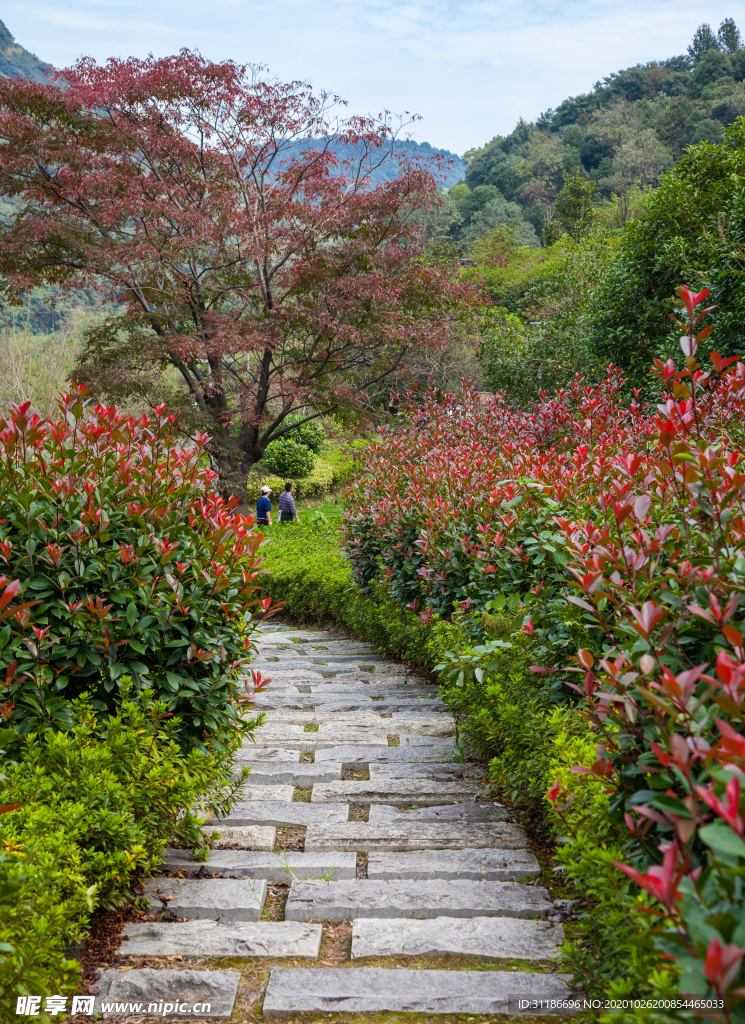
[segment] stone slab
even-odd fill
[[[258,699],[268,694],[280,693],[285,696],[296,695],[299,693],[298,685],[302,685],[307,689],[311,683],[300,683],[278,680],[273,677],[265,687],[262,679],[262,685],[257,692],[252,680],[245,680],[244,676],[244,688],[248,694],[253,695]]]
[[[533,972],[416,970],[356,967],[352,968],[273,968],[263,1004],[264,1016],[289,1016],[304,1013],[369,1013],[380,1012],[458,1014],[504,1014],[518,1012],[518,1001],[531,999],[560,1000],[571,998],[572,993],[568,986],[569,975],[538,974]],[[553,1011],[549,1008],[540,1012],[566,1014],[566,1010]]]
[[[339,682],[338,677],[334,680],[327,680],[317,683],[311,683],[310,688],[312,695],[331,696],[366,696],[399,697],[410,700],[420,700],[426,706],[429,699],[438,699],[439,691],[437,687],[422,687],[415,684],[393,683],[386,681],[381,678],[365,680],[357,679],[344,682]]]
[[[293,711],[302,712],[305,708],[315,706],[313,701],[308,695],[301,693],[294,695],[285,695],[281,693],[262,695],[256,698],[252,705],[254,713],[277,711]],[[258,742],[261,733],[257,731],[256,736]]]
[[[267,891],[267,882],[262,879],[199,879],[183,881],[163,876],[156,876],[147,883],[144,894],[154,914],[164,911],[172,912],[179,918],[220,920],[224,921],[259,920],[263,908]]]
[[[119,953],[124,956],[143,956],[152,957],[175,956],[297,957],[318,958],[322,936],[322,925],[297,922],[236,922],[225,924],[206,919],[172,923],[128,923],[124,929]]]
[[[341,779],[342,766],[340,762],[324,761],[318,764],[297,761],[295,762],[278,762],[252,763],[252,769],[250,779],[253,785],[284,783],[303,788],[308,788],[318,783],[325,783]]]
[[[376,852],[369,855],[367,873],[369,879],[431,879],[435,878],[452,879],[517,880],[540,876],[541,870],[537,857],[526,849],[461,849],[457,850],[430,850],[401,853]]]
[[[316,764],[327,760],[340,762],[343,768],[352,767],[366,768],[372,763],[385,764],[425,762],[452,762],[453,752],[450,746],[446,749],[436,746],[418,748],[408,747],[385,747],[369,745],[342,745],[318,750],[316,754]]]
[[[104,1018],[148,1014],[170,1019],[186,1019],[229,1018],[232,1014],[241,973],[234,971],[182,970],[157,970],[150,967],[123,971],[103,970],[94,984],[98,992],[95,998],[93,1014]],[[167,1012],[165,1006],[172,1006]]]
[[[242,849],[256,851],[273,851],[276,840],[276,827],[270,826],[219,827],[212,825],[206,825],[201,828],[202,832],[209,837],[219,834],[220,838],[215,843],[217,848],[235,847]]]
[[[304,879],[330,878],[335,879],[354,879],[356,875],[356,854],[351,852],[305,853],[295,852],[263,853],[226,850],[216,850],[209,853],[206,863],[196,860],[189,851],[165,849],[161,869],[190,876],[210,877],[214,874],[229,878],[257,878],[276,883],[289,883],[293,878]]]
[[[540,887],[513,882],[470,880],[360,880],[325,881],[311,880],[293,881],[285,908],[285,920],[316,921],[345,921],[363,917],[428,919],[446,915],[453,918],[494,917],[535,918],[545,915],[553,907],[547,891]]]
[[[300,731],[294,735],[283,735],[280,740],[285,746],[294,747],[302,751],[332,749],[340,745],[349,747],[359,745],[388,747],[388,736],[394,730],[386,729],[376,732],[369,730],[346,730],[338,729],[335,734],[320,735],[316,732],[305,732],[301,726],[292,726]],[[265,742],[269,745],[277,743],[277,735],[270,735],[264,739],[257,737],[257,745]]]
[[[243,801],[259,801],[292,802],[294,794],[294,786],[287,784],[260,784],[252,783],[250,777],[248,782],[242,786],[239,792],[240,796]]]
[[[458,750],[457,746],[454,741],[441,738],[436,736],[404,733],[395,728],[395,730],[398,734],[400,747],[440,746],[444,750],[450,750],[454,756]]]
[[[410,781],[403,780],[373,781],[341,781],[318,785],[313,788],[311,801],[321,803],[345,801],[366,804],[404,804],[435,805],[439,806],[450,803],[472,802],[481,789],[475,783],[457,782],[437,783],[414,779]]]
[[[307,852],[338,851],[370,852],[374,851],[403,852],[422,850],[475,848],[514,849],[527,847],[527,838],[523,830],[516,825],[501,823],[418,823],[413,827],[391,823],[372,824],[363,822],[349,822],[338,825],[308,825],[304,847]]]
[[[455,734],[455,723],[451,716],[445,713],[403,712],[394,711],[390,720],[396,733],[402,734],[449,738]]]
[[[300,750],[283,748],[277,745],[273,747],[258,747],[251,743],[246,743],[233,755],[236,761],[253,765],[254,761],[263,764],[269,761],[275,762],[298,762],[300,758]]]
[[[266,711],[266,724],[285,722],[304,726],[336,723],[342,728],[353,728],[372,727],[378,729],[385,727],[390,727],[390,720],[381,718],[379,712],[367,710],[360,710],[343,713],[320,711],[296,711],[284,709]]]
[[[294,739],[305,735],[303,726],[289,723],[277,723],[273,725],[263,725],[253,733],[253,739],[247,739],[243,741],[243,748],[253,749],[259,747],[280,747],[282,742],[285,738]],[[292,744],[286,749],[293,749]]]
[[[336,653],[332,651],[315,651],[311,649],[295,646],[293,650],[268,652],[263,656],[251,662],[252,669],[261,671],[263,675],[268,674],[277,662],[271,662],[271,658],[276,656],[280,657],[282,668],[287,672],[297,668],[301,669],[312,666],[312,671],[320,671],[316,666],[335,665],[347,665],[362,666],[366,665],[391,664],[384,655],[351,653]]]
[[[472,781],[477,782],[486,776],[485,771],[477,766],[461,763],[369,763],[370,781],[379,782],[384,780],[401,779],[420,779],[430,781]]]
[[[520,919],[507,917],[476,917],[466,920],[440,916],[426,921],[401,919],[361,918],[353,920],[351,959],[375,956],[415,956],[454,955],[535,960],[555,959],[561,956],[559,948],[564,941],[563,925],[545,921]]]
[[[502,822],[511,820],[510,810],[498,805],[471,801],[470,802],[435,806],[424,806],[414,809],[400,810],[396,807],[381,802],[370,807],[369,824],[377,824],[387,822],[404,826],[409,824],[413,827],[420,822]]]
[[[244,802],[238,801],[227,816],[213,818],[214,825],[272,825],[280,827],[305,826],[311,824],[327,823],[334,824],[348,821],[349,808],[347,804],[315,804],[307,802],[296,802],[290,803],[266,801]]]
[[[419,707],[409,699],[388,697],[378,700],[372,697],[365,699],[364,697],[344,698],[323,697],[313,694],[307,702],[317,710],[342,714],[357,710],[366,710],[373,709],[380,714],[389,714],[408,711],[412,713],[419,712]]]

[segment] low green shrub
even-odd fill
[[[89,905],[80,869],[73,870],[68,856],[65,876],[58,867],[54,854],[54,847],[64,847],[64,829],[60,828],[50,838],[50,849],[31,850],[23,848],[0,853],[0,1019],[7,1021],[16,1020],[16,1002],[19,995],[59,994],[64,996],[79,989],[80,962],[69,958],[68,947],[85,937]],[[34,1019],[42,1024],[51,1024],[52,1018],[44,1012],[43,999],[41,1013]]]
[[[269,444],[261,461],[263,466],[269,471],[285,477],[302,478],[308,476],[314,468],[316,461],[316,456],[310,448],[289,436],[284,436]]]
[[[293,479],[293,493],[296,500],[318,499],[326,497],[334,487],[334,469],[324,460],[318,459],[309,475],[300,479]],[[288,477],[275,475],[262,470],[262,462],[254,467],[249,475],[247,487],[248,502],[255,502],[261,494],[261,488],[265,485],[270,487],[272,491],[272,499],[275,505],[279,495],[284,489]]]
[[[557,850],[558,865],[567,896],[574,900],[578,920],[571,925],[571,936],[564,944],[563,951],[567,966],[581,984],[583,992],[590,998],[627,1000],[633,998],[678,999],[677,972],[653,947],[657,919],[654,910],[654,900],[621,875],[615,864],[624,858],[626,851],[620,842],[601,840],[588,829],[580,830]],[[607,1024],[668,1024],[672,1021],[691,1019],[668,1010],[641,1014],[637,1011],[598,1014],[593,1018]]]
[[[0,1019],[11,1019],[16,997],[23,994],[64,994],[74,987],[79,966],[66,960],[64,949],[85,936],[88,913],[97,907],[112,908],[131,901],[133,882],[157,869],[165,845],[188,846],[202,859],[209,848],[198,826],[211,811],[225,812],[241,782],[233,780],[232,752],[241,740],[233,740],[230,751],[209,753],[199,749],[183,750],[179,745],[180,722],[146,691],[129,700],[134,691],[130,680],[122,681],[122,705],[100,725],[89,700],[73,702],[71,731],[48,731],[40,737],[29,735],[17,746],[24,759],[5,763],[0,786],[0,805],[15,807],[0,818],[0,835],[6,854],[0,861],[0,975]]]
[[[324,427],[318,419],[300,423],[302,416],[296,416],[287,418],[284,425],[291,425],[292,429],[287,436],[292,440],[303,445],[311,451],[318,454],[326,438]]]

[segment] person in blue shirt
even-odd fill
[[[258,525],[267,526],[271,526],[271,503],[270,498],[271,490],[266,484],[262,488],[261,496],[257,502],[257,521]]]

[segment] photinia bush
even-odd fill
[[[614,839],[624,834],[627,846],[616,850],[616,900],[625,900],[629,879],[644,893],[642,919],[658,921],[645,942],[669,963],[677,964],[680,991],[724,1000],[724,1020],[745,1020],[745,967],[745,639],[745,471],[743,467],[745,364],[712,351],[708,370],[696,361],[698,346],[708,338],[706,290],[695,295],[684,287],[680,293],[685,317],[678,323],[685,365],[657,361],[653,370],[664,392],[656,409],[623,400],[623,382],[613,367],[597,388],[579,381],[525,413],[508,409],[501,397],[484,401],[468,386],[462,396],[430,394],[399,431],[384,432],[368,453],[367,474],[357,483],[345,526],[347,551],[360,585],[372,589],[379,578],[387,581],[388,592],[426,619],[434,613],[460,621],[481,641],[491,622],[507,622],[531,639],[537,691],[551,678],[555,702],[567,689],[589,732],[563,747],[582,751],[582,763],[562,770],[547,796],[556,829],[571,841],[561,856],[575,882],[590,892],[578,866],[602,861],[587,851],[586,829],[597,831],[597,815],[604,804]],[[474,693],[471,719],[496,733],[505,727],[502,691],[478,678],[497,640],[466,655],[451,657],[448,685]],[[532,699],[521,696],[515,724]],[[592,796],[582,793],[583,778],[591,780]],[[565,674],[571,656],[577,679]]]
[[[233,735],[254,725],[240,717],[236,703],[238,675],[249,654],[251,630],[270,604],[258,597],[262,535],[254,531],[252,520],[234,513],[236,499],[226,500],[213,491],[217,475],[205,466],[203,435],[188,449],[173,434],[174,419],[160,406],[153,415],[132,419],[109,407],[87,405],[82,388],[59,397],[60,419],[44,420],[25,403],[0,416],[0,686],[3,722],[0,745],[7,746],[15,736],[51,728],[71,729],[71,701],[86,692],[99,716],[110,715],[119,702],[122,677],[132,677],[136,693],[148,688],[179,720],[178,738],[182,744],[229,743]]]

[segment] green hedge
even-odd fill
[[[322,459],[318,459],[313,469],[307,477],[293,480],[294,488],[293,492],[296,499],[301,500],[322,498],[328,495],[334,485],[334,470],[330,464]],[[284,490],[286,481],[291,478],[279,476],[270,472],[264,471],[259,464],[252,469],[248,479],[247,492],[249,502],[256,502],[261,494],[261,487],[267,484],[272,490],[272,498],[276,510],[276,502],[280,493]]]
[[[235,794],[232,752],[241,740],[233,739],[227,752],[211,753],[195,749],[183,752],[176,741],[179,725],[177,717],[168,717],[165,703],[152,701],[147,690],[131,701],[126,698],[118,711],[99,726],[89,700],[75,701],[72,710],[74,725],[70,732],[46,732],[39,738],[30,735],[15,745],[13,755],[24,759],[12,762],[1,750],[0,806],[8,808],[0,819],[4,853],[0,855],[0,1020],[13,1020],[18,995],[67,995],[78,987],[80,964],[67,958],[70,946],[85,938],[90,911],[120,906],[133,900],[132,885],[136,878],[156,871],[165,845],[188,846],[201,860],[209,848],[200,829],[199,804],[223,812]],[[124,679],[121,692],[131,693],[131,683]],[[43,1010],[38,1021],[50,1020]]]

